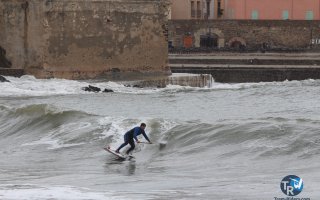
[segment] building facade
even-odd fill
[[[320,20],[320,0],[171,0],[171,19],[175,20],[188,19],[223,19],[246,20],[316,20]]]
[[[257,20],[312,20],[319,20],[320,18],[319,14],[320,6],[320,0],[224,0],[224,8],[223,19],[231,19],[250,20],[248,19]]]
[[[207,20],[170,20],[169,25],[169,40],[172,44],[174,50],[178,51],[189,48],[196,50],[246,50],[250,51],[267,50],[285,51],[290,50],[296,51],[305,50],[320,50],[320,31],[319,20],[314,20],[310,21],[306,20]]]
[[[222,13],[218,10],[221,10],[223,5],[223,1],[219,0],[171,0],[171,19],[175,20],[196,19],[215,19],[220,18]]]

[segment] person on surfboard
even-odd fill
[[[149,140],[149,139],[145,132],[146,124],[142,122],[139,128],[138,126],[132,129],[125,133],[124,138],[124,143],[114,152],[119,153],[120,153],[120,149],[124,147],[129,144],[130,144],[131,147],[127,150],[126,154],[128,155],[130,152],[130,151],[134,150],[135,146],[134,140],[136,140],[137,143],[141,143],[140,142],[137,138],[138,135],[142,134],[147,141],[151,144],[153,143]]]

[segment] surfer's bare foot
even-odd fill
[[[117,150],[114,152],[119,153],[121,153]]]

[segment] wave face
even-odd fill
[[[111,94],[93,94],[76,90],[79,85],[88,83],[59,80],[52,80],[73,92],[48,92],[41,95],[42,91],[47,90],[45,84],[51,80],[40,80],[27,77],[20,79],[10,78],[11,84],[22,85],[26,88],[32,88],[32,94],[25,91],[21,93],[6,88],[0,96],[0,199],[259,199],[270,199],[282,195],[279,185],[283,177],[292,174],[300,176],[305,182],[303,196],[315,199],[320,198],[318,190],[320,159],[320,115],[318,90],[320,82],[312,80],[277,83],[214,84],[209,88],[199,88],[171,86],[161,89],[151,89],[123,88]],[[154,144],[137,144],[134,154],[135,159],[130,161],[119,161],[102,149],[106,146],[117,147],[123,142],[123,133],[142,122],[147,122],[147,133]],[[122,88],[121,83],[96,83],[97,85],[110,85],[111,89]],[[3,87],[10,86],[6,83],[0,83]],[[36,84],[44,84],[36,90]],[[25,79],[32,82],[27,84]]]

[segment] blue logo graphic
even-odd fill
[[[299,194],[303,189],[303,181],[300,177],[293,175],[289,175],[285,177],[281,180],[280,187],[283,193],[288,196],[295,196]]]

